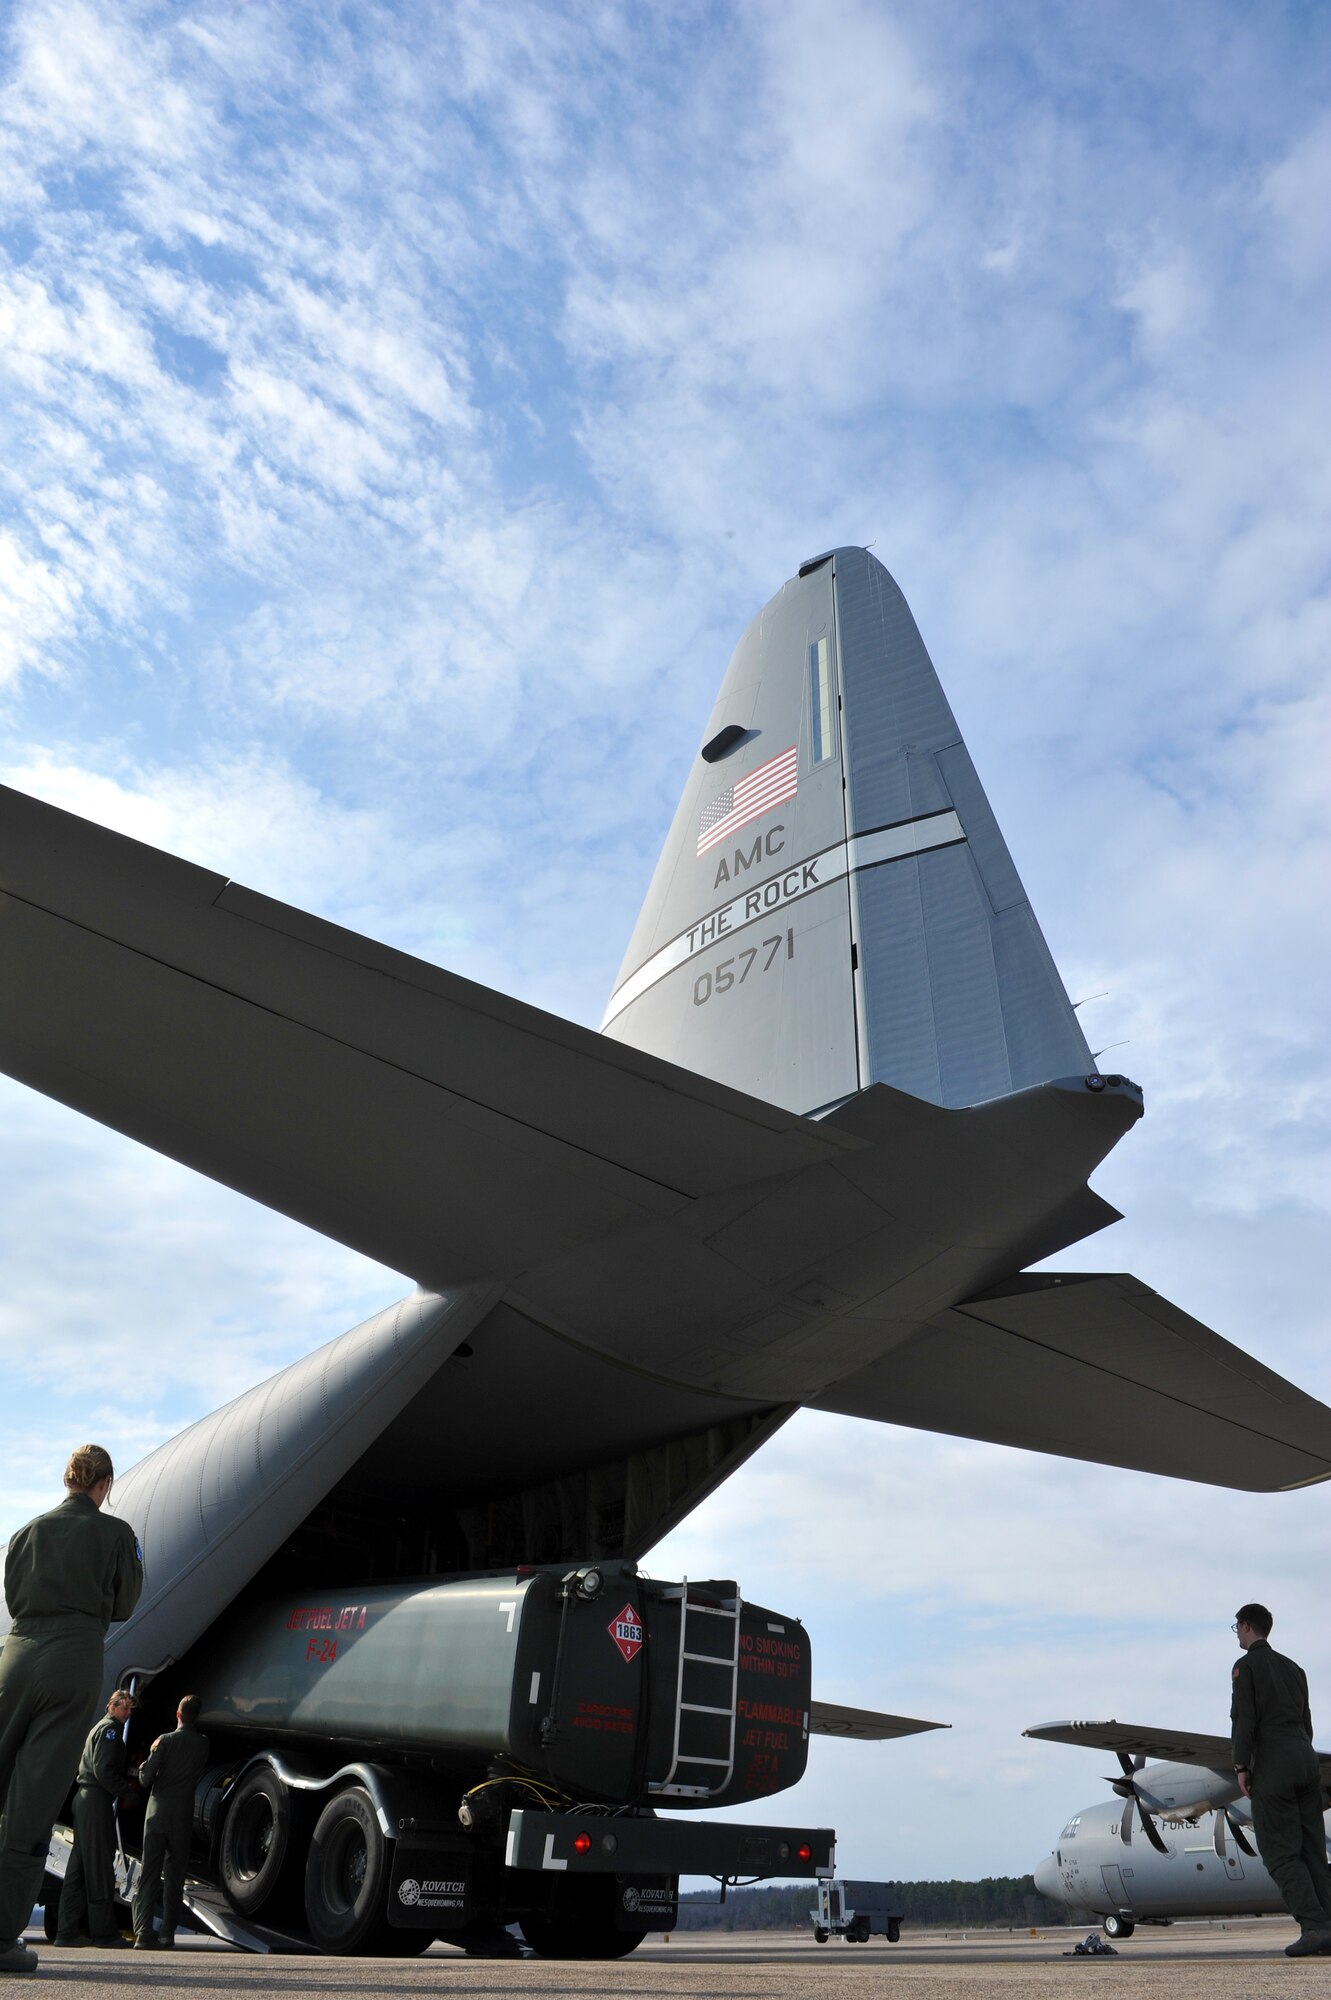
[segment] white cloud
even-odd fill
[[[19,9],[13,20],[12,43],[16,60],[6,94],[5,114],[32,144],[58,152],[67,164],[86,146],[169,161],[181,160],[198,146],[198,101],[165,73],[161,40],[150,32],[148,9],[132,6],[128,19],[116,19],[78,0],[50,0],[50,4]]]
[[[1147,256],[1139,263],[1114,302],[1136,318],[1145,352],[1156,359],[1197,333],[1206,324],[1208,300],[1186,256],[1167,250]]]
[[[1308,289],[1326,277],[1331,261],[1331,250],[1324,225],[1325,192],[1331,172],[1331,118],[1325,117],[1297,138],[1286,156],[1267,173],[1259,198],[1277,224],[1279,251],[1300,290]]]
[[[24,669],[43,664],[45,643],[68,627],[78,593],[67,575],[62,575],[58,565],[25,550],[12,532],[0,529],[0,689],[17,678]]]
[[[191,768],[143,768],[122,756],[110,770],[44,755],[0,767],[3,783],[282,900],[413,946],[421,928],[433,929],[449,921],[450,901],[442,848],[437,836],[405,841],[384,813],[371,806],[349,806],[325,795],[274,758],[256,750],[245,756]]]

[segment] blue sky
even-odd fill
[[[1328,14],[1315,6],[805,5],[147,6],[15,1],[0,51],[0,778],[571,1018],[596,1024],[730,650],[748,618],[809,553],[869,541],[908,595],[1072,995],[1093,1041],[1145,1085],[1149,1115],[1096,1179],[1128,1219],[1069,1264],[1130,1270],[1328,1400],[1328,815]],[[952,1733],[880,1751],[823,1745],[788,1809],[840,1828],[851,1874],[966,1874],[1025,1870],[1098,1785],[1101,1760],[1020,1741],[1023,1725],[1073,1713],[1222,1728],[1234,1603],[1258,1595],[1331,1704],[1326,1492],[1262,1499],[803,1415],[653,1557],[656,1573],[718,1571],[811,1625],[822,1694],[953,1720]],[[0,1534],[48,1501],[69,1441],[90,1433],[127,1463],[191,1418],[396,1296],[396,1278],[3,1082],[0,1333],[6,1379]]]

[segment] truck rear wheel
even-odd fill
[[[293,1820],[292,1794],[267,1765],[255,1768],[240,1781],[227,1804],[221,1839],[220,1870],[223,1888],[233,1907],[243,1915],[254,1915],[270,1902],[284,1873],[290,1849]]]
[[[519,1919],[522,1934],[533,1950],[545,1958],[608,1960],[624,1957],[638,1947],[647,1935],[646,1927],[620,1928],[615,1921],[615,1883],[608,1877],[593,1877],[562,1885],[559,1897],[544,1915],[528,1914]]]
[[[393,1950],[399,1937],[410,1941],[405,1949],[414,1949],[421,1933],[390,1933],[385,1912],[390,1846],[380,1826],[372,1800],[363,1787],[353,1786],[336,1794],[323,1809],[314,1830],[305,1869],[305,1905],[307,1921],[314,1943],[325,1953],[344,1955]]]
[[[525,1940],[539,1956],[560,1959],[608,1960],[627,1956],[645,1939],[646,1931],[624,1931],[591,1923],[531,1917],[522,1917],[519,1923]]]

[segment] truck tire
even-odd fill
[[[312,1939],[321,1952],[337,1955],[388,1953],[396,1956],[415,1948],[421,1932],[390,1932],[386,1917],[386,1896],[391,1850],[368,1792],[362,1787],[353,1786],[335,1794],[322,1811],[314,1829],[305,1868],[305,1912]]]
[[[821,1945],[828,1942],[830,1933],[827,1928],[820,1926],[815,1926],[813,1932],[814,1938],[817,1943]]]
[[[267,1765],[256,1767],[241,1779],[228,1801],[221,1836],[219,1867],[223,1889],[230,1903],[241,1915],[254,1915],[270,1903],[282,1879],[290,1852],[294,1817],[290,1791]]]
[[[885,1935],[889,1944],[894,1944],[899,1942],[901,1934],[899,1921],[892,1917],[888,1922]]]
[[[612,1960],[626,1957],[643,1943],[648,1934],[646,1930],[625,1931],[614,1929],[593,1940],[593,1948],[581,1955],[602,1960]]]
[[[570,1922],[527,1916],[519,1920],[521,1931],[528,1945],[541,1957],[556,1959],[610,1960],[627,1956],[643,1942],[647,1931],[624,1931],[587,1922]]]
[[[368,1954],[384,1957],[407,1957],[423,1955],[436,1940],[436,1934],[432,1931],[416,1928],[403,1928],[386,1926],[375,1944],[367,1949]]]
[[[527,1914],[518,1919],[524,1939],[539,1956],[563,1959],[610,1960],[629,1955],[647,1936],[646,1928],[620,1929],[614,1919],[614,1883],[607,1877],[585,1879],[565,1885],[562,1896],[545,1915]]]

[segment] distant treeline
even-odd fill
[[[971,1880],[889,1882],[890,1908],[911,1923],[963,1928],[1048,1926],[1067,1923],[1067,1912],[1037,1892],[1032,1875]],[[717,1904],[717,1890],[691,1891],[680,1897],[678,1929],[682,1930],[715,1928],[728,1931],[806,1928],[816,1899],[816,1885],[806,1884],[729,1889],[724,1904]]]

